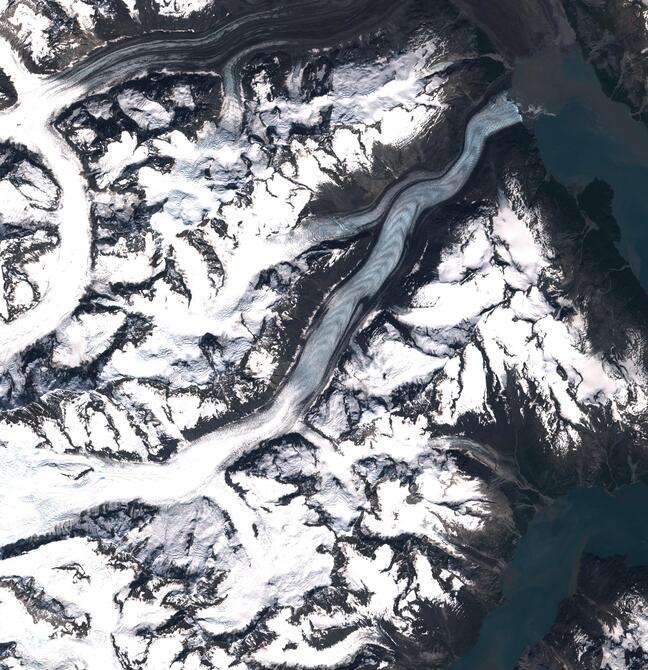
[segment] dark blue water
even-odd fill
[[[548,633],[555,620],[560,602],[574,591],[583,551],[603,557],[619,554],[627,556],[629,564],[648,564],[648,485],[637,484],[620,489],[614,496],[599,489],[577,489],[538,513],[519,543],[512,562],[505,572],[502,588],[505,602],[485,619],[477,644],[465,658],[453,670],[512,670],[525,648],[538,642]]]
[[[539,74],[536,68],[526,68],[521,76],[536,77],[532,86],[527,81],[519,85],[533,89],[526,99],[537,106],[552,111],[555,115],[542,114],[537,120],[535,128],[541,155],[549,172],[561,182],[581,188],[594,178],[605,180],[614,190],[613,212],[621,230],[619,249],[644,287],[648,289],[648,128],[634,119],[625,105],[611,101],[603,92],[592,67],[584,61],[579,49],[574,48],[564,57],[554,61]]]

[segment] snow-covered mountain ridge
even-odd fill
[[[61,2],[1,6],[0,64],[13,89],[0,113],[0,617],[0,668],[87,669],[448,668],[472,646],[483,617],[501,601],[501,575],[536,508],[577,484],[614,485],[646,476],[646,297],[603,230],[543,168],[531,127],[509,92],[510,63],[453,3],[409,1],[396,8],[362,2],[283,4]],[[607,634],[606,658],[640,646],[640,613],[635,625]]]

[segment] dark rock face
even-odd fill
[[[646,20],[646,7],[639,1],[626,2],[619,0],[602,3],[585,0],[566,0],[564,4],[566,13],[586,58],[595,68],[606,94],[613,99],[627,104],[635,118],[648,123],[647,95],[648,67],[645,56],[645,50],[648,46],[648,30]]]
[[[582,560],[576,592],[561,605],[556,621],[550,633],[540,644],[526,652],[519,662],[519,670],[545,669],[561,667],[569,670],[602,668],[612,670],[619,667],[635,670],[645,667],[648,660],[648,651],[645,647],[645,612],[648,593],[648,575],[645,567],[630,567],[621,556],[603,559],[590,555],[585,555]]]
[[[0,109],[13,106],[17,100],[17,94],[14,86],[9,77],[4,72],[0,72]]]
[[[496,7],[488,7],[477,0],[455,0],[454,4],[486,31],[502,53],[512,60],[529,56],[549,44],[566,44],[571,38],[560,1],[552,0],[533,0],[521,4],[506,0],[498,3]]]

